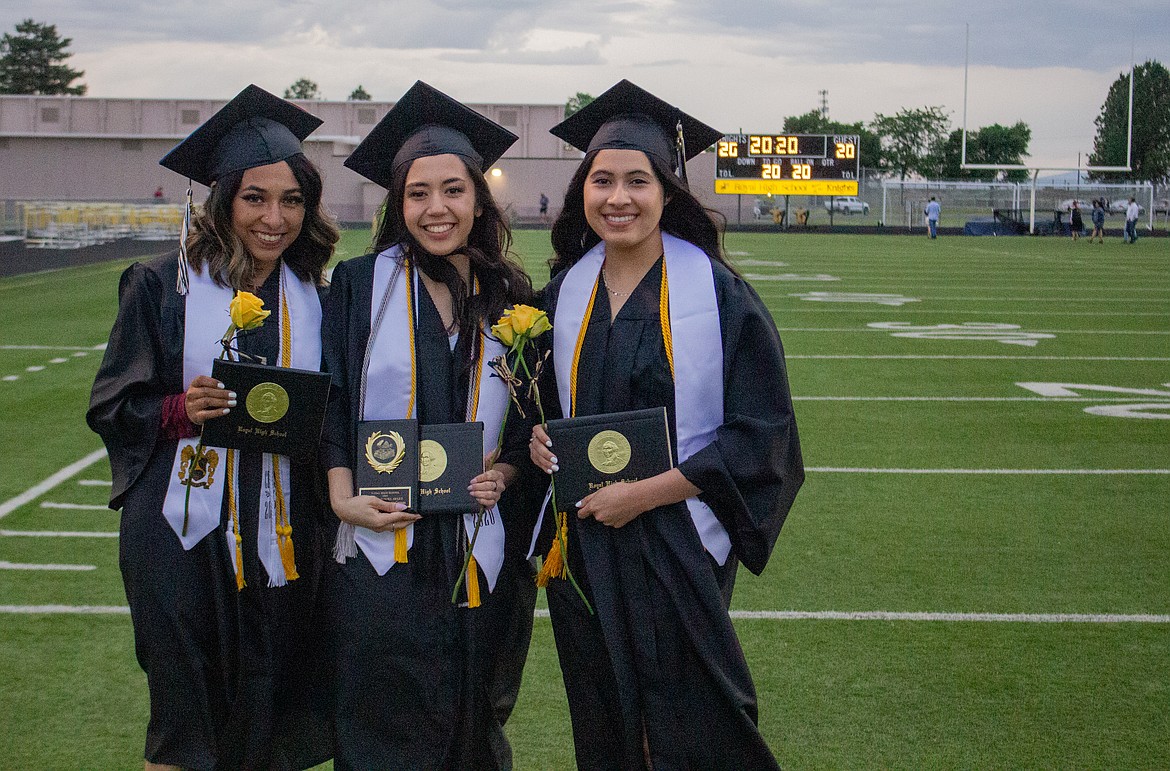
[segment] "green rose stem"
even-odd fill
[[[554,528],[556,535],[557,547],[560,549],[565,576],[580,597],[590,615],[594,615],[593,608],[579,585],[576,581],[569,566],[567,543],[556,520],[559,515],[559,511],[557,503],[556,482],[555,473],[550,477],[550,484],[552,492],[551,499],[554,515]],[[520,365],[531,384],[535,402],[540,416],[541,424],[547,432],[547,422],[540,397],[539,386],[529,370],[526,362],[521,358]]]

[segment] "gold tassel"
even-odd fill
[[[567,576],[565,561],[562,552],[562,544],[567,545],[567,515],[558,515],[560,522],[558,530],[558,537],[554,539],[548,554],[543,561],[541,569],[537,575],[536,582],[538,587],[547,587],[550,578],[559,578],[563,579]]]
[[[238,528],[234,535],[235,545],[235,566],[237,591],[241,591],[246,586],[244,578],[244,573],[242,557],[242,537],[239,533]]]
[[[396,531],[395,532],[394,558],[396,563],[408,563],[407,550],[407,532],[405,527]]]
[[[285,576],[288,581],[295,580],[299,578],[295,562],[294,544],[291,537],[292,531],[291,525],[277,526],[278,544]]]
[[[467,572],[467,588],[468,608],[474,608],[479,607],[481,602],[478,578],[477,564],[473,555],[469,558]]]
[[[276,509],[277,521],[275,528],[282,565],[286,580],[290,582],[299,578],[295,562],[295,556],[292,538],[292,527],[284,497],[281,482],[279,460],[277,456],[273,454],[272,458],[274,478],[276,489]],[[287,314],[287,309],[282,306],[282,310]],[[290,327],[286,322],[284,328]]]

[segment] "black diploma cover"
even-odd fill
[[[674,467],[665,407],[553,420],[548,421],[548,431],[560,470],[554,473],[558,506],[563,511],[571,511],[574,504],[593,492],[615,482],[632,482],[651,477]]]
[[[327,373],[220,359],[213,361],[212,376],[237,395],[237,405],[226,415],[206,421],[202,431],[202,441],[205,446],[232,448],[245,451],[266,452],[302,459],[315,457],[319,445],[331,379]]]
[[[419,487],[418,512],[426,514],[461,514],[478,512],[479,504],[466,489],[470,480],[484,471],[483,437],[484,427],[483,422],[464,422],[466,423],[422,425],[419,448]]]
[[[418,422],[412,419],[397,420],[361,421],[357,423],[355,485],[358,495],[370,495],[392,503],[401,503],[413,511],[417,511],[419,483]]]

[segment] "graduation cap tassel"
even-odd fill
[[[180,295],[187,295],[189,290],[189,265],[187,253],[187,245],[192,209],[193,193],[192,182],[189,178],[188,186],[185,196],[185,205],[180,234],[178,265],[178,272],[176,282],[176,292]]]
[[[684,186],[689,188],[686,171],[686,154],[685,141],[683,127],[681,120],[676,123],[676,160],[678,171],[678,175]]]

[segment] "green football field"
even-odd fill
[[[784,341],[808,474],[768,568],[760,578],[741,570],[732,611],[759,690],[761,728],[786,768],[1170,768],[1170,240],[1146,238],[1131,246],[1048,239],[730,234],[726,248],[772,310]],[[114,314],[120,262],[0,280],[0,768],[139,768],[147,711],[145,678],[137,666],[117,563],[117,514],[103,508],[110,477],[99,439],[83,424],[88,394]],[[508,726],[519,770],[573,767],[568,715],[547,617],[537,621],[519,704]],[[539,286],[547,277],[548,233],[518,232],[517,244]],[[343,257],[361,254],[369,233],[350,232],[342,243]]]

